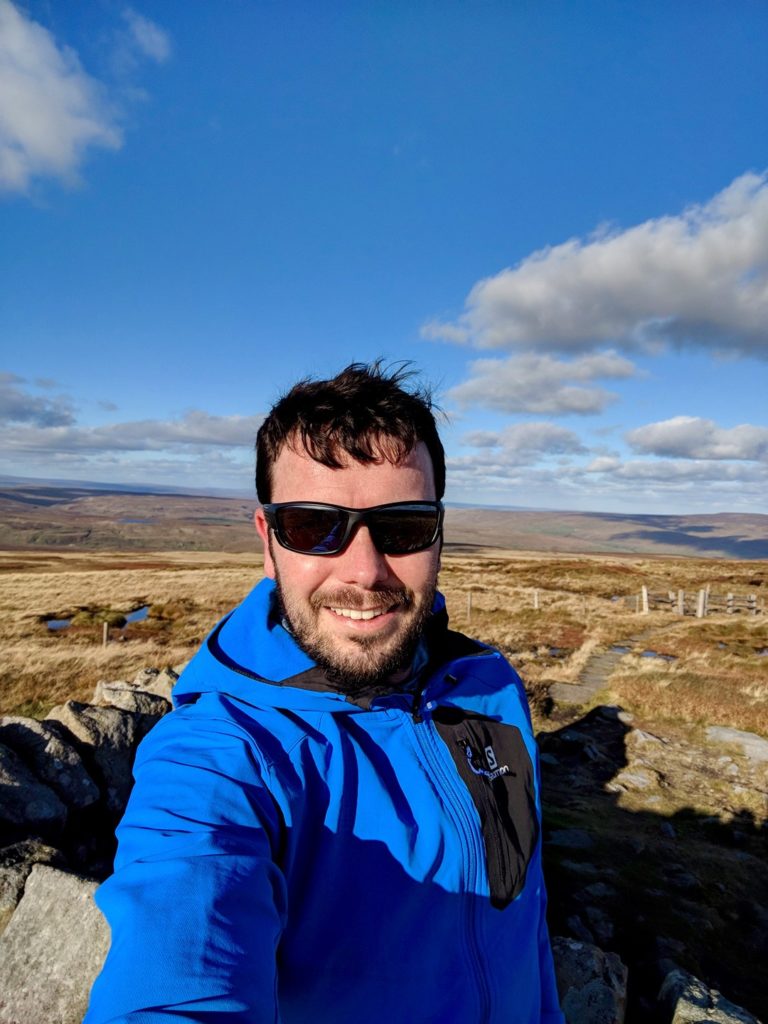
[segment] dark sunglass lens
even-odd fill
[[[277,529],[279,541],[289,547],[301,552],[316,554],[330,553],[339,548],[345,530],[346,518],[343,513],[332,509],[326,509],[291,507],[283,507],[277,511]]]
[[[404,554],[418,551],[428,547],[435,541],[439,515],[437,509],[425,508],[401,509],[381,510],[371,515],[368,521],[374,543],[381,552],[387,554]]]

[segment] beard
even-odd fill
[[[436,582],[418,596],[409,588],[376,587],[363,593],[352,588],[342,588],[326,593],[319,591],[303,602],[292,600],[281,585],[280,574],[275,572],[277,604],[294,638],[303,651],[324,671],[328,679],[340,692],[351,697],[386,695],[396,689],[395,680],[411,666],[427,620],[430,616],[436,590]],[[330,606],[352,608],[370,608],[373,594],[379,607],[391,608],[397,606],[405,617],[395,634],[380,637],[374,634],[348,638],[343,644],[335,634],[323,629],[320,624],[321,610]]]

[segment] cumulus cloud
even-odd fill
[[[463,406],[480,405],[508,412],[554,415],[570,413],[584,415],[598,413],[617,398],[615,394],[590,383],[598,379],[625,379],[636,375],[637,371],[631,362],[612,351],[581,356],[569,361],[557,360],[548,355],[525,354],[504,359],[480,359],[471,363],[469,379],[451,390],[447,396]]]
[[[101,85],[84,71],[75,52],[66,46],[60,46],[48,30],[27,16],[8,0],[0,0],[0,190],[25,192],[34,177],[43,175],[57,177],[68,182],[76,181],[85,153],[92,147],[118,149],[122,144],[122,133],[104,95]]]
[[[427,323],[422,335],[492,349],[534,349],[565,353],[584,353],[608,344],[628,352],[661,343],[728,350],[732,353],[768,357],[768,174],[746,173],[705,204],[692,206],[676,216],[661,217],[624,230],[600,230],[587,239],[574,239],[534,252],[515,266],[475,284],[466,301],[464,312],[456,321]]]
[[[649,424],[628,432],[626,439],[634,451],[647,454],[692,459],[731,460],[755,460],[768,459],[768,428],[746,424],[739,425],[732,428],[721,428],[712,420],[687,416],[678,416],[667,420]]]
[[[38,428],[67,427],[74,422],[73,408],[70,401],[64,397],[50,398],[34,395],[19,386],[25,383],[24,378],[8,372],[0,372],[0,424],[31,424]],[[48,386],[47,382],[43,383],[38,382],[38,386]]]
[[[483,448],[502,448],[505,453],[526,457],[530,456],[555,455],[582,453],[586,450],[575,433],[565,428],[549,422],[532,422],[511,425],[498,433],[484,431],[469,433],[463,439],[463,444]]]
[[[168,60],[171,54],[171,44],[167,33],[151,20],[140,14],[132,8],[128,7],[122,13],[123,18],[127,25],[130,40],[134,48],[142,55],[158,63],[163,63]]]

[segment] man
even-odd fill
[[[448,629],[444,601],[436,591],[442,541],[444,456],[427,395],[406,390],[407,373],[353,364],[331,381],[303,381],[276,404],[257,435],[257,530],[264,544],[265,579],[212,633],[175,686],[176,709],[143,742],[135,766],[136,785],[121,827],[115,875],[99,889],[98,901],[113,929],[112,949],[93,991],[87,1023],[171,1021],[306,1024],[461,1022],[561,1024],[546,925],[535,748],[522,683],[499,653]]]

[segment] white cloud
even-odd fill
[[[448,396],[463,406],[476,404],[509,412],[520,412],[551,415],[572,413],[585,415],[599,413],[616,398],[615,394],[597,386],[583,386],[597,379],[624,379],[637,375],[632,363],[612,351],[581,356],[569,361],[559,361],[548,355],[525,354],[504,359],[479,359],[470,364],[470,378],[450,391]]]
[[[484,448],[501,448],[506,454],[527,457],[531,455],[557,455],[583,453],[585,449],[576,434],[568,429],[549,422],[532,422],[512,425],[497,433],[482,431],[468,434],[462,439],[465,445]]]
[[[168,60],[171,54],[171,44],[167,33],[151,20],[129,7],[123,11],[123,17],[127,24],[131,42],[136,49],[144,56],[158,63],[163,63]]]
[[[690,207],[678,215],[661,217],[624,230],[602,231],[585,240],[575,239],[533,253],[514,267],[475,284],[466,301],[464,313],[455,322],[432,322],[423,327],[423,336],[496,349],[534,349],[568,353],[586,352],[610,344],[627,352],[663,342],[676,346],[699,346],[764,357],[768,356],[768,175],[748,172],[706,203]]]
[[[626,438],[633,450],[642,453],[691,459],[728,460],[758,460],[768,458],[768,428],[746,424],[730,428],[720,428],[714,421],[696,417],[678,416],[667,420],[649,424],[628,432]]]
[[[84,71],[75,52],[66,46],[60,46],[48,30],[24,14],[8,0],[0,0],[0,189],[24,193],[35,176],[54,176],[68,182],[77,181],[78,171],[87,150],[93,147],[117,149],[122,145],[122,133],[97,81]]]

